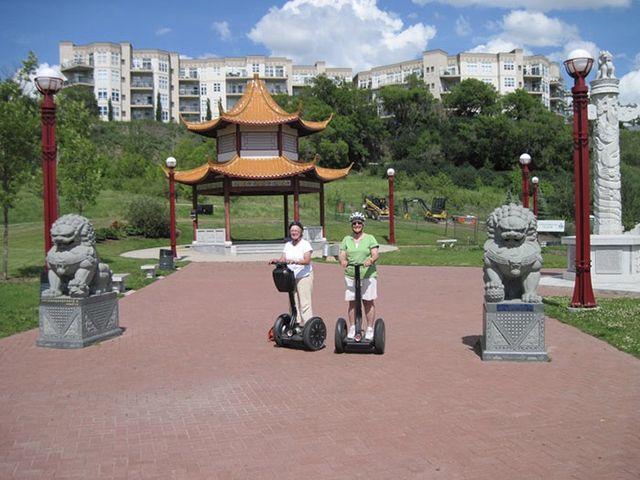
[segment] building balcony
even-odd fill
[[[131,108],[152,108],[153,106],[153,102],[149,102],[145,100],[146,101],[142,101],[136,102],[131,103]]]
[[[152,110],[132,110],[131,114],[131,118],[134,120],[154,120],[155,116]]]
[[[198,88],[189,88],[191,89],[184,88],[180,88],[179,91],[179,95],[182,96],[195,96],[199,97],[200,93]]]
[[[179,77],[179,81],[182,82],[198,82],[199,80],[197,73],[193,74],[188,74],[190,75],[181,74]]]
[[[131,70],[136,72],[137,73],[153,73],[153,71],[151,63],[146,63],[140,66],[131,66]]]
[[[64,86],[85,85],[90,86],[94,86],[94,80],[92,76],[80,75],[71,75],[73,76],[68,76],[66,81],[64,82]]]
[[[153,83],[151,82],[146,82],[132,79],[131,82],[131,89],[134,90],[153,90]]]
[[[185,105],[180,105],[179,110],[180,113],[185,114],[194,114],[200,115],[200,108],[199,104],[187,104]]]
[[[61,72],[69,71],[88,70],[93,70],[93,61],[85,59],[75,59],[70,61],[64,62],[61,66]]]
[[[245,69],[239,69],[241,70],[236,70],[228,71],[225,75],[227,79],[247,79],[252,78],[252,74],[248,74],[250,73]]]

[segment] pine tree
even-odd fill
[[[206,120],[208,121],[212,119],[212,113],[211,109],[210,100],[211,99],[207,98],[206,107]]]
[[[108,115],[107,117],[109,122],[113,121],[113,108],[111,99],[109,99],[108,102]]]
[[[157,96],[155,117],[156,121],[161,122],[162,120],[162,105],[160,95],[158,92]]]

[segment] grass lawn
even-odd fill
[[[562,322],[576,327],[582,331],[605,341],[620,350],[640,358],[640,298],[597,298],[599,308],[595,310],[573,313],[567,309],[570,302],[570,297],[549,297],[544,300],[545,306],[545,314]]]

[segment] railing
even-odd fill
[[[140,88],[153,89],[153,83],[145,82],[132,81],[131,86],[131,88]]]
[[[75,59],[62,63],[61,68],[62,69],[69,69],[74,67],[75,66],[80,66],[93,68],[93,61],[90,60],[88,61],[84,59]]]
[[[199,96],[200,94],[198,89],[196,88],[192,88],[194,89],[179,89],[179,95],[192,96]]]

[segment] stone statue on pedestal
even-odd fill
[[[69,214],[61,217],[51,226],[52,246],[46,257],[47,262],[49,286],[42,291],[39,312],[40,334],[36,342],[38,346],[58,348],[80,348],[121,334],[122,330],[119,325],[117,294],[112,291],[112,273],[108,265],[100,262],[95,245],[95,231],[93,226],[84,216]]]
[[[543,361],[549,359],[545,350],[544,321],[544,309],[541,298],[537,293],[542,263],[541,249],[537,239],[537,221],[532,212],[528,209],[516,204],[509,204],[497,208],[492,212],[487,221],[488,238],[484,246],[484,271],[485,293],[482,346],[482,360]]]

